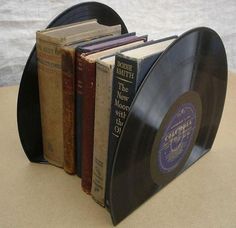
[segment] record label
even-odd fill
[[[180,106],[176,112],[167,126],[163,135],[161,139],[160,146],[158,154],[158,161],[160,168],[161,172],[169,172],[173,170],[178,164],[186,153],[188,149],[193,136],[196,125],[196,112],[195,108],[193,104],[189,102],[190,103],[185,103]]]
[[[151,174],[154,181],[159,184],[164,180],[163,184],[164,183],[178,173],[184,165],[189,155],[196,140],[198,133],[200,124],[201,116],[201,101],[199,96],[196,92],[188,91],[178,98],[170,108],[166,114],[163,120],[158,132],[152,149],[151,156]]]

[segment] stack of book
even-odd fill
[[[36,32],[36,42],[40,104],[44,157],[51,164],[63,168],[68,174],[77,174],[82,180],[82,189],[93,197],[100,205],[105,206],[105,196],[112,168],[115,151],[133,99],[146,74],[163,51],[175,40],[176,36],[168,37],[163,39],[148,41],[147,35],[138,36],[134,33],[121,34],[121,25],[107,26],[99,24],[96,19],[47,29]]]

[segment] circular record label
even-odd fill
[[[167,113],[164,118],[156,135],[152,149],[150,162],[151,166],[151,173],[153,180],[157,183],[163,182],[164,183],[176,176],[181,169],[184,165],[188,158],[194,145],[199,131],[201,115],[201,101],[199,96],[196,92],[190,91],[185,93],[176,100]]]
[[[169,172],[173,170],[179,163],[187,152],[190,144],[192,140],[196,126],[196,109],[192,103],[183,103],[178,109],[171,119],[166,127],[163,135],[161,138],[158,154],[158,158],[157,161],[162,172]]]

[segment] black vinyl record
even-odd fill
[[[17,114],[18,130],[22,146],[29,160],[33,162],[45,162],[43,155],[42,142],[42,134],[40,112],[39,99],[38,82],[37,67],[36,50],[35,45],[32,51],[25,66],[20,85],[18,97],[17,110]],[[122,33],[127,33],[127,29],[123,21],[115,11],[109,7],[103,4],[95,2],[88,2],[84,3],[78,4],[64,11],[51,22],[48,27],[53,27],[86,20],[91,19],[97,19],[98,22],[105,25],[114,25],[121,24],[122,29]]]
[[[223,109],[227,84],[227,61],[224,46],[218,34],[209,28],[196,28],[185,33],[172,43],[156,62],[149,72],[141,86],[133,102],[122,133],[115,156],[110,181],[109,201],[110,209],[114,225],[118,223],[136,208],[187,168],[209,150],[213,143],[220,121]]]

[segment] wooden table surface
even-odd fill
[[[17,130],[16,113],[16,106],[18,86],[0,88],[0,153],[1,157],[0,170],[0,227],[111,227],[112,223],[108,212],[93,201],[91,197],[82,192],[79,177],[67,175],[62,169],[48,165],[32,164],[27,160],[20,143]],[[235,119],[236,115],[236,77],[231,74],[229,78],[225,108],[219,130],[213,147],[211,151],[161,191],[145,203],[118,225],[118,227],[212,227],[236,227],[236,123]]]

